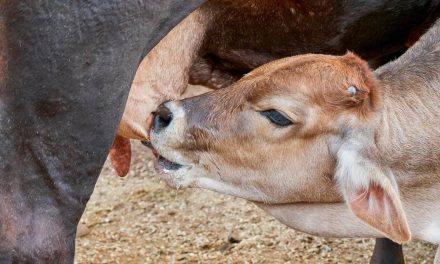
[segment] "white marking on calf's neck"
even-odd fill
[[[252,201],[256,201],[266,203],[270,201],[266,194],[254,188],[251,191],[245,188],[241,188],[230,185],[210,178],[203,177],[197,179],[196,183],[196,187],[202,188],[210,190],[224,194],[239,197],[248,200]]]
[[[439,244],[440,244],[440,220],[438,221],[433,221],[428,224],[422,231],[422,235],[423,239],[432,243]]]

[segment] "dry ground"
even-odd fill
[[[241,199],[226,196],[208,191],[191,189],[176,191],[169,188],[155,178],[151,160],[152,156],[146,148],[138,143],[133,145],[134,151],[131,171],[126,178],[118,178],[108,165],[104,167],[94,193],[82,218],[77,239],[76,264],[94,263],[127,263],[131,264],[144,263],[367,263],[372,252],[373,243],[372,239],[326,239],[310,236],[287,228],[262,212],[254,205]],[[413,242],[405,246],[406,263],[432,263],[434,254],[434,246],[419,242]]]

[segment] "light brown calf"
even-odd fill
[[[157,110],[150,136],[153,146],[160,154],[157,167],[169,184],[175,187],[199,187],[237,196],[253,201],[287,225],[312,234],[339,237],[370,236],[377,237],[383,234],[400,243],[407,241],[412,237],[439,244],[440,234],[440,20],[416,45],[398,59],[373,73],[362,60],[350,53],[343,56],[307,55],[282,59],[258,68],[230,87],[185,100],[165,103]]]

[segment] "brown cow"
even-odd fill
[[[384,235],[399,243],[415,238],[440,244],[440,129],[440,20],[414,47],[398,59],[373,73],[364,61],[349,52],[346,56],[306,55],[282,59],[258,68],[230,87],[185,100],[165,103],[158,108],[150,134],[152,145],[160,154],[157,167],[166,181],[173,187],[199,187],[237,196],[259,203],[261,207],[291,227],[317,235],[343,237]]]

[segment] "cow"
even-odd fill
[[[290,227],[315,235],[339,237],[386,237],[400,244],[415,238],[440,245],[440,173],[440,106],[440,19],[416,44],[400,57],[373,72],[362,59],[350,52],[342,56],[308,54],[274,61],[256,69],[229,87],[179,101],[170,101],[159,106],[154,117],[150,134],[151,144],[158,156],[156,168],[166,182],[174,188],[194,187],[203,188],[243,198],[252,201]],[[438,252],[435,263],[440,261]]]
[[[242,0],[238,1],[218,0],[208,0],[176,27],[149,53],[140,65],[130,92],[127,105],[110,156],[118,175],[126,175],[129,169],[130,157],[130,138],[143,140],[148,139],[147,127],[151,125],[153,111],[162,101],[179,99],[187,87],[187,83],[203,85],[215,89],[229,86],[251,70],[263,64],[278,58],[310,52],[321,53],[342,54],[349,48],[369,61],[370,66],[376,67],[402,53],[427,29],[440,13],[440,1],[400,1],[392,0],[368,2],[332,0],[328,1],[296,1]],[[391,254],[397,263],[403,263],[403,256],[401,247],[387,240],[378,239],[373,259],[377,262],[389,263],[388,256],[382,254],[380,250],[382,244],[385,252],[394,252],[398,254]]]
[[[136,69],[142,59],[168,31],[201,4],[203,0],[108,0],[72,1],[0,0],[0,180],[0,263],[73,263],[76,227],[91,194],[116,132]]]

